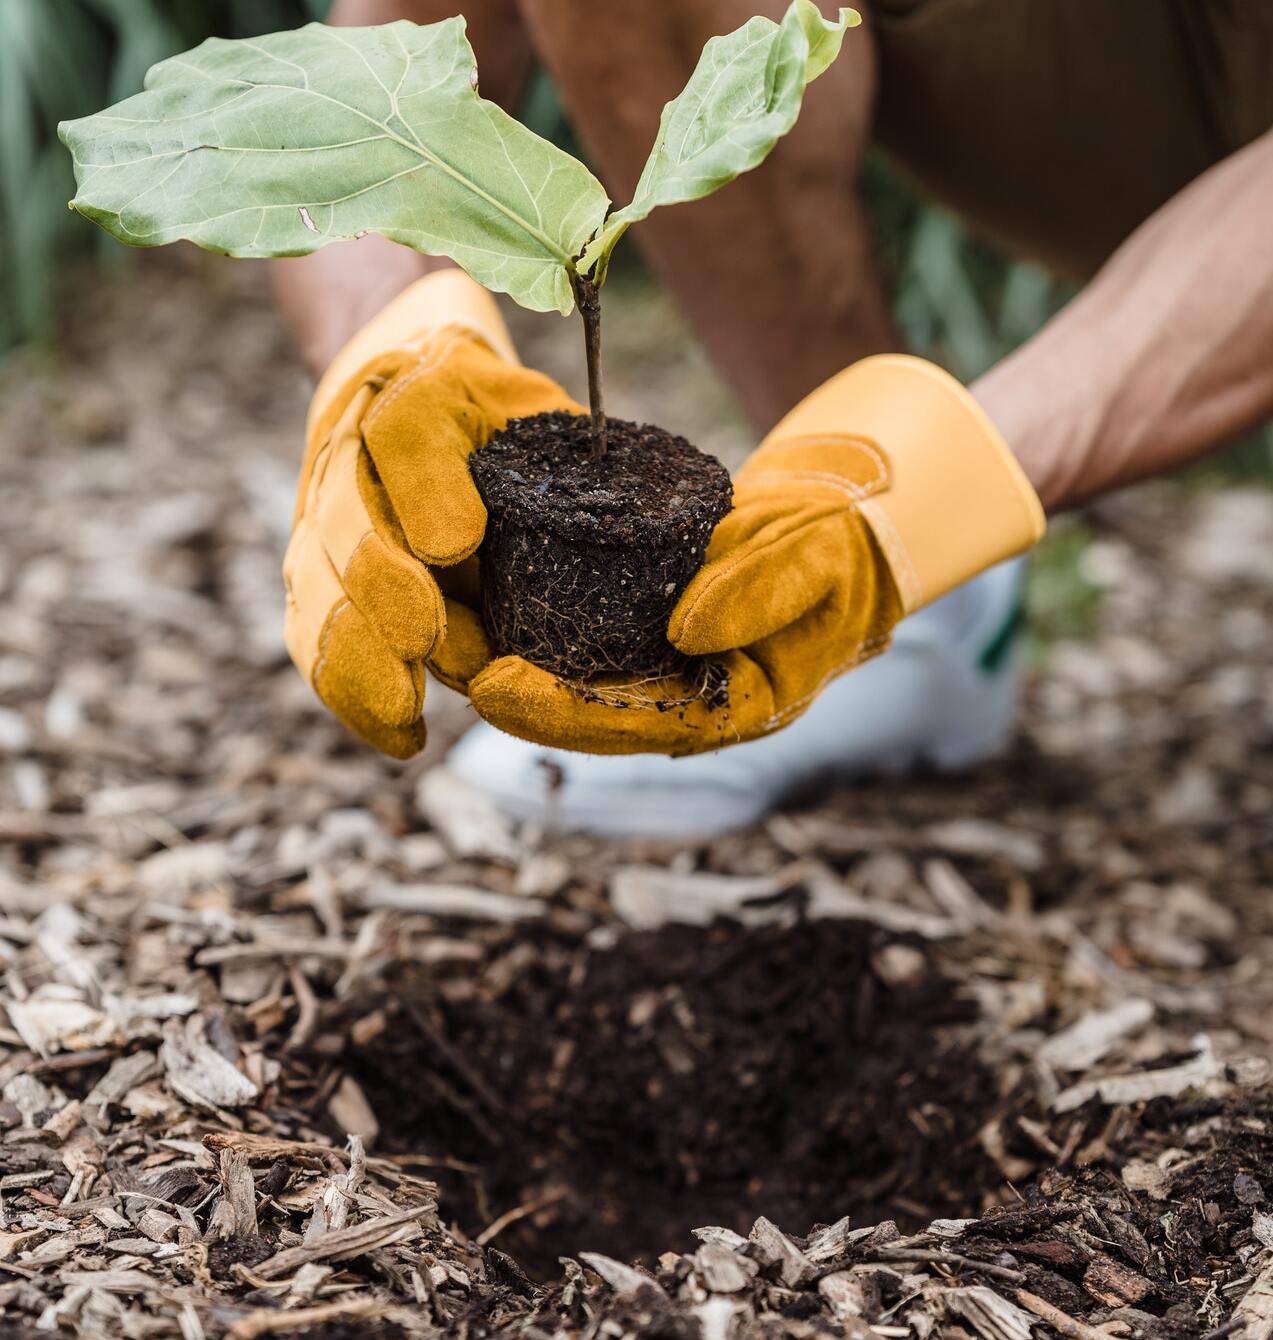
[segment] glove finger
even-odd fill
[[[317,694],[334,713],[352,725],[368,719],[390,727],[409,728],[419,721],[423,705],[424,683],[423,664],[402,660],[351,602],[343,602],[332,611],[320,641],[319,657],[310,676]]]
[[[423,355],[418,365],[394,379],[363,419],[363,436],[413,551],[428,564],[449,565],[474,553],[485,529],[486,513],[469,472],[467,457],[510,419],[556,409],[584,412],[551,378],[507,362],[477,340],[461,332],[452,334]]]
[[[592,682],[586,698],[553,675],[518,657],[500,657],[477,675],[469,685],[470,698],[479,715],[499,729],[541,745],[599,754],[660,753],[677,756],[714,750],[763,733],[765,722],[775,715],[773,695],[761,666],[742,653],[734,653],[716,662],[710,690],[680,675],[638,684],[615,677]]]
[[[769,518],[753,535],[733,549],[720,545],[721,556],[707,563],[691,580],[671,616],[668,639],[679,649],[690,655],[709,655],[752,644],[791,624],[822,601],[837,583],[850,579],[841,537],[843,510],[813,508]]]
[[[384,390],[363,419],[362,436],[412,553],[427,564],[454,564],[476,551],[485,530],[486,512],[468,469],[468,455],[489,433],[486,417],[469,400],[456,376],[437,366],[433,353],[410,371],[402,374]]]
[[[583,415],[587,411],[569,396],[559,384],[543,373],[507,362],[477,342],[470,342],[457,349],[452,364],[463,381],[473,403],[483,414],[491,431],[503,427],[509,420],[557,410]],[[482,437],[476,444],[481,446],[487,438]]]
[[[293,536],[285,562],[288,591],[284,633],[288,651],[297,668],[323,701],[344,723],[379,750],[397,758],[408,758],[424,745],[424,723],[419,719],[423,693],[423,671],[404,664],[376,634],[346,597],[310,526],[303,521]],[[317,561],[298,560],[298,552],[312,546]],[[378,713],[391,712],[399,720],[388,720]],[[369,694],[366,681],[375,681]],[[366,655],[358,654],[360,642]]]
[[[448,599],[446,603],[446,633],[427,662],[429,668],[438,679],[449,687],[467,693],[471,681],[494,659],[494,653],[478,612],[468,604]]]
[[[446,633],[445,606],[436,582],[419,562],[386,542],[372,531],[366,536],[344,572],[344,585],[350,597],[370,623],[401,659],[411,661],[425,659]]]
[[[345,595],[355,603],[372,626],[403,660],[419,660],[431,650],[446,625],[439,588],[424,566],[407,551],[401,530],[390,511],[356,432],[348,432],[333,442],[321,466],[306,514]],[[316,555],[308,556],[307,563],[320,562]]]
[[[406,726],[395,726],[382,722],[369,713],[361,712],[355,707],[339,717],[343,724],[360,738],[385,755],[400,760],[410,759],[424,747],[427,736],[426,727],[422,718]]]

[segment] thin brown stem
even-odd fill
[[[602,395],[600,305],[599,288],[589,279],[576,273],[572,275],[573,288],[584,326],[586,359],[593,434],[592,455],[594,459],[604,454],[606,449],[606,420]]]

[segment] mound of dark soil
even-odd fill
[[[847,922],[745,931],[725,923],[706,929],[677,926],[623,937],[614,948],[539,954],[502,984],[487,980],[465,999],[442,999],[426,980],[401,981],[388,993],[398,1010],[376,1042],[345,1057],[383,1124],[382,1148],[461,1161],[471,1173],[439,1172],[447,1214],[473,1234],[516,1207],[539,1206],[500,1235],[499,1245],[531,1268],[555,1274],[557,1255],[591,1248],[628,1261],[685,1245],[691,1228],[714,1223],[745,1232],[758,1215],[802,1227],[851,1213],[857,1223],[891,1217],[918,1227],[935,1216],[977,1213],[1002,1181],[976,1139],[996,1096],[989,1076],[956,1042],[962,1011],[942,977],[922,972],[916,986],[888,986],[872,964],[885,939],[872,929]]]
[[[653,426],[610,419],[605,454],[593,455],[590,420],[559,411],[512,421],[471,458],[471,470],[489,515],[481,559],[484,622],[500,654],[518,654],[555,673],[577,678],[607,671],[656,675],[675,666],[677,658],[666,637],[668,616],[687,583],[700,566],[713,529],[731,506],[732,492],[726,468],[684,440]]]

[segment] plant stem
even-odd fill
[[[589,279],[576,273],[571,276],[576,300],[584,325],[586,359],[593,435],[592,458],[596,459],[606,452],[606,421],[602,393],[600,314],[599,288]]]

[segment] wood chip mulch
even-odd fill
[[[58,361],[25,354],[0,375],[0,1337],[432,1336],[771,1338],[1273,1337],[1273,493],[1254,487],[1140,489],[1092,513],[1081,575],[1101,601],[1092,634],[1059,640],[1030,684],[1021,738],[1009,757],[968,777],[861,786],[776,815],[763,827],[709,844],[598,843],[512,827],[445,773],[444,746],[469,718],[443,694],[429,753],[404,768],[369,755],[320,712],[282,654],[279,574],[306,388],[252,269],[151,264],[77,307]],[[693,437],[692,394],[663,359],[650,377]]]

